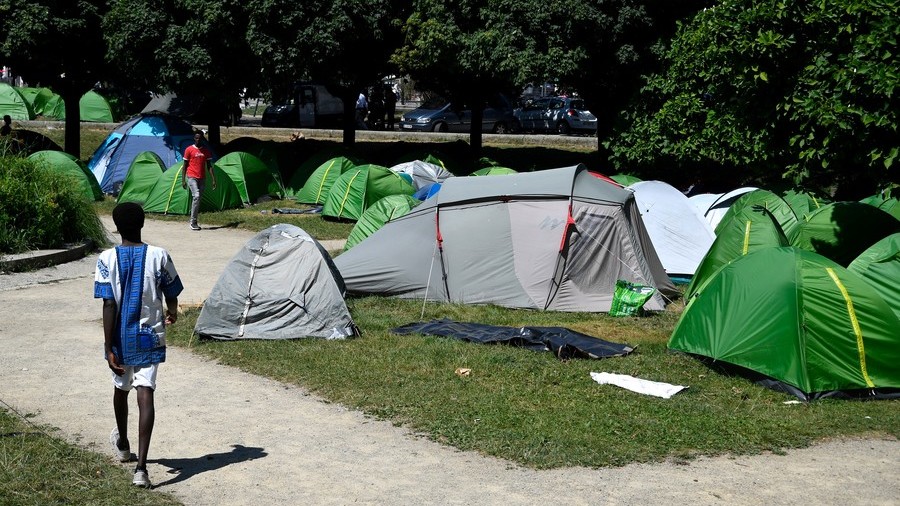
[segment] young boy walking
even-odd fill
[[[166,360],[165,326],[177,321],[178,296],[184,288],[166,249],[142,243],[141,235],[145,216],[142,207],[135,203],[121,203],[114,208],[112,216],[121,238],[122,245],[103,251],[99,257],[95,272],[94,297],[104,299],[102,312],[105,343],[105,357],[112,374],[114,388],[113,403],[116,425],[109,437],[117,458],[123,462],[131,461],[132,457],[128,436],[128,394],[133,387],[137,390],[137,402],[139,411],[137,463],[133,478],[133,485],[149,488],[151,484],[146,467],[147,455],[155,419],[154,394],[159,364]]]

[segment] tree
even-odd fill
[[[217,145],[220,140],[220,125],[226,121],[226,115],[238,102],[241,90],[251,85],[257,73],[257,59],[251,52],[246,38],[248,13],[243,2],[236,0],[120,0],[115,3],[104,21],[104,30],[110,58],[117,63],[120,73],[129,76],[134,84],[155,91],[170,92],[202,98],[208,116],[209,140]]]
[[[729,0],[703,12],[680,29],[666,56],[666,70],[649,78],[627,119],[629,123],[609,142],[616,162],[623,166],[660,172],[665,168],[729,185],[751,182],[778,183],[783,179],[812,189],[836,192],[835,198],[857,198],[870,194],[892,179],[891,171],[898,153],[897,126],[900,57],[897,52],[897,34],[900,27],[900,5],[881,0],[836,0],[832,2],[765,2],[750,0]]]
[[[106,0],[81,0],[65,1],[39,0],[0,0],[0,57],[29,83],[50,87],[63,98],[65,105],[65,151],[80,158],[80,98],[107,74],[106,51],[100,27],[107,5]]]
[[[402,73],[410,75],[421,89],[437,92],[452,103],[459,105],[464,103],[472,106],[470,145],[473,157],[478,157],[482,142],[483,105],[491,95],[500,92],[508,93],[515,88],[516,82],[522,75],[522,66],[529,63],[523,49],[525,41],[518,37],[514,21],[528,14],[521,3],[512,1],[466,0],[455,2],[444,2],[440,0],[415,0],[413,13],[404,24],[405,44],[391,57]]]
[[[315,0],[300,2],[292,0],[252,0],[248,3],[249,17],[247,36],[251,48],[261,62],[263,78],[276,90],[292,89],[294,83],[301,80],[313,80],[324,85],[343,100],[344,108],[343,126],[344,144],[351,145],[355,144],[355,106],[359,93],[368,86],[381,82],[381,77],[393,72],[388,58],[401,41],[400,22],[410,14],[410,0]]]

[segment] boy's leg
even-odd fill
[[[120,439],[127,441],[128,399],[129,391],[114,388],[113,402],[115,417]]]
[[[144,386],[137,386],[137,397],[139,412],[139,437],[137,469],[145,469],[147,456],[155,420],[154,389]]]

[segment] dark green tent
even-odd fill
[[[860,277],[821,255],[792,247],[777,247],[758,250],[729,263],[699,287],[696,296],[690,299],[669,341],[669,348],[711,359],[715,362],[734,366],[769,387],[790,393],[804,400],[830,396],[900,397],[900,320],[880,294]]]
[[[191,197],[189,189],[183,188],[181,173],[183,162],[178,162],[160,175],[150,192],[143,206],[145,212],[182,215],[190,215]],[[201,212],[209,212],[242,207],[242,203],[240,193],[230,178],[220,169],[214,166],[213,169],[217,184],[215,190],[208,177],[202,193],[200,208]]]
[[[248,205],[256,203],[261,197],[270,196],[281,198],[285,195],[279,174],[257,157],[249,153],[237,151],[227,154],[215,162],[215,166],[223,170],[235,184],[241,196],[243,202]]]
[[[0,83],[0,117],[8,115],[14,120],[34,120],[35,114],[29,102],[21,93],[19,89],[4,83]]]
[[[788,234],[791,245],[816,252],[833,260],[843,266],[847,266],[867,248],[888,235],[900,231],[900,220],[877,208],[858,202],[836,202],[824,206],[811,214],[807,219],[801,220]]]
[[[147,201],[150,193],[160,176],[165,170],[165,166],[161,158],[153,151],[143,151],[136,156],[129,167],[121,189],[118,194],[117,202],[137,202],[142,204]]]
[[[895,233],[881,240],[870,247],[861,254],[848,266],[848,270],[857,274],[871,285],[875,290],[879,292],[895,313],[900,317],[900,233]]]
[[[85,164],[70,154],[61,151],[43,150],[31,155],[27,158],[55,172],[69,176],[88,200],[95,201],[102,200],[103,196],[102,192],[94,176],[87,168]]]

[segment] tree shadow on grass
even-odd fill
[[[242,445],[232,445],[232,450],[228,452],[209,454],[194,458],[172,459],[164,459],[150,460],[155,463],[170,468],[167,473],[176,475],[172,478],[155,484],[154,488],[178,483],[205,472],[219,469],[235,463],[250,461],[269,455],[263,448],[255,447],[246,447]]]

